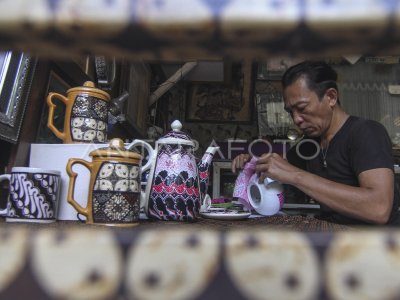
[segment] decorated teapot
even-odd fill
[[[197,164],[194,154],[194,148],[195,144],[187,134],[181,131],[182,125],[177,119],[171,125],[172,131],[167,134],[156,141],[154,150],[147,142],[139,140],[134,141],[127,147],[142,146],[148,150],[149,154],[149,159],[152,163],[145,191],[145,211],[149,218],[165,220],[191,221],[197,218],[201,203],[205,196],[207,191],[209,176],[209,168],[213,157],[216,151],[220,147],[208,147],[201,160]]]

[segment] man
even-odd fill
[[[321,217],[330,221],[347,224],[386,224],[391,225],[400,223],[399,204],[399,194],[395,187],[393,167],[394,163],[391,150],[391,141],[385,129],[380,123],[348,115],[340,105],[337,84],[337,74],[329,65],[323,62],[306,61],[288,69],[282,79],[285,110],[289,112],[295,124],[303,133],[305,139],[309,139],[309,145],[314,143],[315,155],[302,154],[297,146],[289,150],[286,160],[276,153],[267,154],[258,159],[256,169],[262,181],[266,176],[295,187],[308,195],[321,205]],[[233,173],[249,160],[249,155],[243,154],[234,159],[232,166]]]

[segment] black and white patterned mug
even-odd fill
[[[110,95],[102,90],[95,88],[94,83],[90,81],[86,81],[83,86],[71,88],[67,92],[67,96],[53,92],[49,93],[47,97],[47,103],[49,107],[48,122],[48,126],[55,135],[65,143],[103,143],[107,141],[107,128]],[[54,121],[54,114],[57,106],[54,100],[57,99],[64,103],[65,109],[63,131],[55,126]]]
[[[6,209],[0,210],[0,216],[6,217],[6,222],[33,222],[46,223],[53,222],[57,219],[58,206],[58,202],[61,184],[61,172],[54,170],[48,170],[40,168],[20,167],[13,167],[10,174],[0,175],[0,181],[9,180],[9,192]]]
[[[140,207],[140,201],[142,196],[141,185],[141,173],[151,166],[149,162],[144,166],[141,165],[142,157],[139,153],[126,149],[122,140],[117,138],[111,140],[108,147],[96,149],[89,153],[92,161],[76,158],[70,158],[67,163],[66,170],[69,177],[69,181],[67,197],[68,203],[72,205],[80,215],[85,216],[87,224],[91,224],[126,227],[139,225]],[[90,177],[88,189],[89,193],[85,207],[80,205],[86,201],[75,201],[75,185],[78,174],[73,169],[75,165],[81,165],[90,171]]]

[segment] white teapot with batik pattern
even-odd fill
[[[171,131],[156,141],[154,152],[150,145],[144,141],[138,140],[133,141],[128,147],[141,146],[151,150],[149,152],[154,156],[149,158],[152,163],[145,192],[145,209],[146,213],[149,218],[164,220],[191,221],[197,218],[202,200],[206,194],[208,185],[209,175],[209,168],[213,157],[216,151],[220,147],[208,147],[201,160],[197,163],[194,153],[195,145],[194,141],[185,133],[181,131],[182,125],[180,121],[176,120],[171,125],[172,131]]]

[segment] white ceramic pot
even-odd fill
[[[266,178],[263,183],[258,183],[259,179],[256,173],[250,179],[247,188],[247,194],[250,205],[255,209],[255,211],[262,215],[269,216],[278,213],[283,206],[284,202],[284,190],[283,185],[276,181]]]

